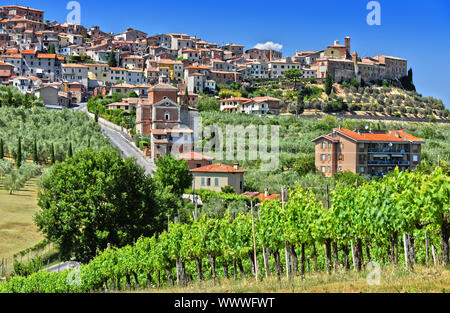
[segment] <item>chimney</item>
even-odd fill
[[[234,163],[234,166],[233,166],[235,170],[239,170],[239,163]]]

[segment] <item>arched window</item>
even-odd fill
[[[168,121],[170,120],[170,113],[166,112],[165,115],[165,120]]]

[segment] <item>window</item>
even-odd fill
[[[326,143],[324,140],[322,143],[322,149],[326,149]]]
[[[165,113],[165,120],[168,121],[170,120],[170,114],[169,113]]]
[[[207,178],[207,186],[211,186],[211,178]]]
[[[219,185],[219,178],[215,178],[215,187],[218,187]]]
[[[339,167],[339,172],[342,172],[342,167]]]
[[[322,154],[321,157],[321,161],[326,161],[326,157],[328,157],[324,154]]]
[[[365,168],[363,167],[360,168],[360,173],[365,173]]]
[[[328,161],[331,161],[331,154],[329,154],[328,157]]]
[[[205,186],[205,179],[203,176],[201,179],[201,186]]]
[[[360,143],[359,146],[359,147],[362,151],[365,147],[365,144],[364,143]]]
[[[413,155],[413,162],[418,162],[418,155]]]
[[[328,149],[331,149],[331,143],[328,143]]]
[[[331,167],[328,167],[328,173],[331,173]]]
[[[326,171],[326,167],[323,166],[321,169],[322,169],[322,173],[325,173]]]
[[[343,149],[344,148],[344,144],[342,143],[340,143],[340,149]]]

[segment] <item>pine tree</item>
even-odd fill
[[[37,146],[37,142],[36,137],[34,141],[33,152],[33,162],[37,164],[39,163],[38,157]]]
[[[69,147],[68,154],[68,158],[72,158],[73,156],[72,142],[71,144],[70,142]]]
[[[3,143],[3,140],[4,139],[0,138],[0,159],[4,159],[4,150],[3,145],[4,147]]]
[[[51,165],[54,165],[55,163],[55,154],[54,145],[52,142],[51,149]]]
[[[327,70],[325,81],[325,91],[328,96],[332,93],[333,85],[333,81],[328,71]]]
[[[16,159],[16,167],[19,168],[21,166],[22,162],[22,150],[21,143],[21,139],[19,136],[18,145]]]

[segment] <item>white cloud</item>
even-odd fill
[[[271,41],[267,41],[269,42],[263,43],[265,44],[261,43],[256,44],[254,48],[264,50],[275,50],[279,51],[283,49],[283,45],[278,43],[275,43]]]

